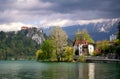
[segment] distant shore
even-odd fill
[[[98,62],[109,63],[120,63],[120,60],[118,59],[110,59],[105,57],[95,56],[93,57],[86,57],[86,62],[96,62],[100,63]]]

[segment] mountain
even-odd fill
[[[63,30],[67,32],[65,33],[67,33],[69,38],[72,40],[74,40],[75,33],[76,33],[78,29],[80,30],[84,30],[88,31],[88,32],[95,41],[102,40],[109,40],[109,36],[112,34],[118,33],[117,32],[117,27],[118,23],[120,20],[120,19],[110,19],[112,20],[102,21],[104,22],[91,23],[82,25],[78,24],[75,25],[62,27]],[[50,29],[53,27],[49,27],[51,28],[44,29],[44,32],[47,33],[48,36],[50,32]]]

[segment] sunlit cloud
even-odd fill
[[[10,31],[16,31],[21,30],[21,28],[22,26],[33,27],[32,25],[20,23],[10,23],[8,24],[4,24],[0,25],[0,31],[7,31],[5,32]]]

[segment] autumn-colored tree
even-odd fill
[[[61,60],[61,56],[63,52],[64,47],[66,46],[68,42],[67,43],[68,37],[65,31],[61,30],[63,29],[58,26],[54,27],[52,30],[51,28],[51,32],[50,36],[51,40],[53,40],[56,52],[58,62],[59,61]]]

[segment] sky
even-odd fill
[[[0,0],[0,31],[13,31],[20,30],[21,26],[28,26],[32,27],[33,26],[41,28],[46,28],[50,26],[59,26],[63,27],[64,26],[68,26],[78,24],[83,24],[94,23],[99,22],[108,21],[111,19],[113,19],[120,18],[120,0]]]

